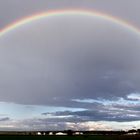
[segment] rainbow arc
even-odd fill
[[[140,35],[140,29],[139,29],[125,21],[112,16],[108,15],[98,12],[94,11],[82,10],[58,10],[56,11],[50,11],[37,14],[27,17],[21,19],[11,24],[0,30],[0,37],[8,33],[9,32],[27,24],[43,18],[51,17],[68,15],[79,15],[95,17],[110,21],[111,22],[115,24],[117,24],[122,27],[139,35]]]

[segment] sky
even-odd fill
[[[63,130],[67,129],[78,130],[121,130],[136,129],[140,128],[140,77],[139,73],[140,69],[140,31],[135,31],[121,23],[117,23],[107,18],[83,15],[77,13],[73,14],[66,14],[59,16],[52,16],[33,21],[18,27],[0,36],[0,130],[14,130],[18,131],[27,130]],[[140,29],[139,7],[140,1],[138,0],[61,0],[41,0],[37,1],[31,0],[0,0],[0,30],[17,21],[29,16],[44,12],[55,11],[61,10],[65,13],[66,10],[79,9],[82,11],[95,11],[124,21],[136,28]]]

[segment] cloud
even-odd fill
[[[51,117],[52,118],[48,120],[53,120],[53,119],[55,115],[55,120],[57,120],[57,122],[61,122],[61,119],[63,122],[67,121],[71,122],[75,122],[92,121],[101,121],[99,120],[106,121],[113,121],[122,122],[138,120],[140,119],[139,114],[140,116],[140,112],[132,111],[134,112],[132,112],[128,110],[122,110],[119,108],[114,108],[112,107],[111,109],[103,108],[100,109],[100,111],[94,110],[81,111],[73,112],[67,111],[69,112],[60,112],[52,113]],[[48,115],[48,113],[43,113],[43,115]],[[106,110],[103,110],[104,109]]]
[[[0,122],[7,121],[11,120],[10,119],[9,117],[3,117],[5,118],[0,118]]]
[[[126,29],[110,23],[106,21],[88,18],[77,17],[68,19],[67,17],[61,18],[57,17],[38,21],[34,24],[23,26],[11,32],[0,38],[0,102],[1,106],[0,113],[0,130],[46,130],[69,129],[85,130],[120,129],[128,129],[135,125],[139,127],[140,113],[140,85],[139,87],[140,79],[139,74],[140,68],[139,64],[140,54],[140,38],[134,33],[130,32]],[[77,9],[77,8],[94,10],[124,19],[136,25],[140,26],[139,11],[140,1],[123,0],[112,1],[108,0],[104,1],[78,0],[73,0],[69,1],[63,0],[44,0],[40,1],[28,0],[21,1],[17,0],[5,0],[0,2],[0,29],[21,18],[37,13],[54,9]],[[33,118],[35,116],[42,113],[41,118]],[[21,119],[28,118],[29,115],[33,119]],[[63,106],[63,109],[58,108]],[[82,110],[77,110],[78,107]],[[18,118],[18,120],[13,119]]]
[[[139,54],[140,50],[139,45],[140,41],[135,34],[131,33],[119,26],[103,20],[90,17],[74,16],[65,16],[63,17],[58,17],[47,19],[43,19],[40,21],[23,26],[6,35],[0,39],[0,46],[1,44],[0,53],[1,72],[0,74],[1,78],[0,83],[1,92],[0,96],[1,100],[9,102],[9,101],[24,104],[42,104],[58,106],[62,106],[71,105],[71,99],[80,98],[80,99],[91,98],[95,99],[100,97],[110,99],[113,97],[124,97],[128,94],[140,90],[139,85],[140,78],[138,77],[140,68],[139,65]]]
[[[127,98],[129,99],[136,100],[140,100],[140,93],[132,93],[128,95]]]
[[[55,123],[53,122],[49,122],[49,120],[45,119],[35,118],[31,118],[33,119],[16,120],[12,120],[5,122],[1,122],[0,126],[0,130],[4,130],[15,131],[19,130],[28,131],[33,130],[31,131],[51,130],[49,131],[60,130],[69,130],[67,129],[76,130],[120,130],[121,127],[121,130],[127,130],[132,129],[135,125],[135,128],[139,128],[139,126],[140,122],[138,121],[127,122],[123,122],[119,123],[114,121],[110,122],[111,121],[93,121],[75,122],[59,122]]]
[[[58,107],[82,108],[84,111],[63,111],[52,113],[43,110],[44,115],[40,119],[32,120],[33,129],[39,125],[41,129],[45,129],[47,123],[50,128],[59,129],[61,124],[65,129],[67,123],[79,123],[95,121],[110,121],[125,122],[129,121],[140,120],[140,118],[138,94],[133,93],[140,93],[140,79],[139,74],[140,68],[139,64],[140,50],[140,40],[136,34],[120,26],[105,20],[86,16],[59,16],[54,18],[52,17],[34,22],[21,27],[6,34],[0,38],[0,78],[0,88],[1,92],[0,96],[0,100],[7,103],[12,102],[16,104],[31,105],[38,105]],[[30,129],[29,125],[30,121],[26,119],[23,123],[25,128]]]
[[[60,118],[64,118],[63,120],[64,122],[69,120],[71,123],[71,121],[75,122],[75,121],[79,122],[88,121],[101,121],[99,120],[106,121],[112,121],[123,122],[132,121],[136,120],[136,121],[140,120],[140,113],[139,106],[140,108],[139,101],[130,99],[118,98],[114,100],[97,99],[99,100],[91,99],[80,100],[76,99],[72,101],[79,102],[79,104],[83,104],[86,106],[85,110],[70,111],[59,111],[51,113],[49,112],[43,113],[41,114],[47,118],[49,117],[57,119],[58,123]]]

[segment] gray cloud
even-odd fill
[[[126,121],[140,120],[139,104],[127,104],[105,104],[101,103],[102,99],[106,100],[106,102],[110,102],[118,98],[123,98],[125,102],[136,101],[131,99],[127,99],[127,95],[135,92],[140,93],[140,78],[139,74],[140,68],[139,62],[140,56],[140,38],[134,33],[120,26],[104,20],[95,18],[78,16],[72,17],[65,16],[63,17],[52,17],[22,26],[0,38],[0,101],[9,102],[13,102],[19,104],[25,104],[69,107],[87,109],[84,111],[70,112],[72,111],[54,113],[51,118],[32,120],[31,125],[35,127],[40,125],[40,129],[44,129],[47,124],[49,129],[67,128],[66,122],[74,122],[97,121],[101,120],[108,121],[117,121],[121,122]],[[104,1],[81,1],[79,6],[79,0],[71,0],[69,3],[64,0],[57,2],[53,0],[51,1],[44,0],[40,1],[26,0],[23,2],[17,0],[9,1],[5,0],[5,1],[0,2],[0,27],[3,27],[9,23],[24,16],[52,9],[60,9],[70,7],[95,9],[121,17],[138,25],[140,25],[139,12],[139,7],[140,1],[131,2],[130,0],[123,0],[113,1],[108,0]],[[73,101],[75,99],[83,100],[86,99],[92,99],[100,101],[91,103]],[[22,124],[28,128],[31,121],[27,120]],[[10,119],[6,117],[1,119],[0,121],[7,121]],[[64,114],[65,118],[57,118],[57,116],[63,116]],[[46,116],[49,113],[46,113],[42,116]],[[55,127],[53,123],[57,123]]]
[[[125,130],[132,129],[134,125],[136,128],[140,128],[139,127],[140,122],[138,120],[136,124],[136,121],[128,122],[130,121],[126,122],[104,121],[92,121],[74,122],[69,122],[63,121],[59,122],[51,121],[51,123],[49,119],[32,118],[34,119],[15,120],[10,120],[5,122],[1,122],[0,126],[0,130],[5,131],[3,130],[16,131],[28,131],[33,130],[35,131],[48,130],[52,131],[57,130],[69,130],[67,129],[76,130],[120,130],[120,128]]]
[[[73,99],[78,98],[82,99],[87,98],[96,98],[100,97],[104,98],[123,97],[130,93],[137,91],[140,92],[139,83],[140,80],[139,75],[140,66],[139,65],[139,54],[140,50],[139,45],[140,41],[135,34],[131,33],[119,26],[103,20],[90,17],[75,16],[71,17],[63,16],[65,17],[59,17],[43,20],[45,22],[35,22],[34,25],[30,24],[19,28],[0,38],[0,59],[1,67],[0,65],[1,73],[0,72],[1,79],[0,84],[1,92],[0,99],[6,101],[11,101],[26,104],[40,104],[55,105],[60,104],[65,106],[67,101]]]
[[[61,112],[51,113],[52,114],[52,118],[48,119],[45,119],[50,121],[48,122],[77,122],[94,121],[115,121],[120,122],[135,121],[140,120],[140,112],[132,111],[134,112],[127,110],[121,110],[120,108],[116,109],[113,109],[111,110],[104,107],[105,108],[100,108],[100,110],[93,110],[95,109],[91,110],[81,111],[73,112],[69,111]],[[49,113],[44,113],[41,115],[46,115],[46,117]],[[66,116],[63,118],[61,118],[61,116]],[[53,118],[54,115],[57,118]]]
[[[0,118],[0,122],[3,121],[1,122],[5,121],[9,121],[11,119],[8,117],[3,117],[5,118]]]
[[[82,106],[83,102],[87,108],[86,110],[78,111],[59,111],[51,113],[47,112],[46,113],[42,113],[43,116],[46,116],[47,119],[52,117],[52,118],[57,120],[58,123],[62,118],[64,122],[66,121],[75,122],[94,121],[101,121],[99,120],[106,121],[112,121],[123,122],[134,121],[140,120],[140,113],[139,106],[140,108],[139,101],[126,99],[120,98],[122,99],[114,100],[106,100],[102,99],[98,100],[93,100],[93,102],[90,100],[84,100],[78,101],[77,99],[77,102],[81,103]]]

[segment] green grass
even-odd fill
[[[140,136],[94,136],[96,135],[92,136],[85,136],[87,135],[79,136],[24,136],[18,135],[20,136],[16,135],[18,136],[4,135],[6,136],[2,135],[4,136],[0,136],[0,140],[13,140],[11,139],[16,140],[29,140],[27,139],[32,140],[140,140]]]

